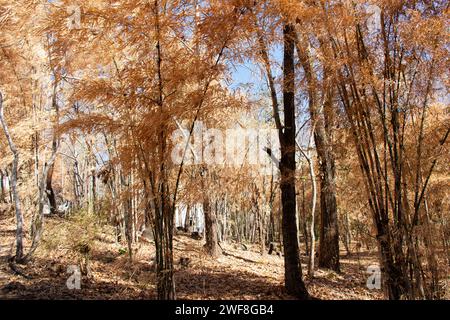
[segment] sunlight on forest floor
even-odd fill
[[[136,249],[135,256],[131,264],[125,250],[126,246],[115,243],[113,233],[103,233],[98,235],[90,258],[91,278],[82,277],[80,290],[68,290],[66,282],[70,275],[66,273],[68,265],[78,265],[79,257],[66,247],[50,250],[44,246],[38,250],[32,264],[18,267],[29,279],[14,273],[8,265],[7,258],[14,239],[14,218],[2,216],[0,220],[0,298],[13,299],[155,299],[155,278],[154,267],[150,262],[154,254],[153,245],[141,243]],[[233,243],[223,244],[224,253],[217,261],[207,257],[203,249],[203,241],[194,240],[187,236],[177,235],[174,240],[176,290],[178,299],[291,299],[283,290],[283,258],[275,255],[261,256],[257,247],[248,246],[248,251]],[[304,279],[312,296],[321,299],[382,299],[382,293],[378,290],[366,289],[367,267],[376,263],[377,259],[375,252],[364,251],[359,254],[354,253],[349,258],[342,252],[341,259],[342,273],[338,274],[331,271],[318,269],[314,279]],[[46,219],[46,229],[50,230],[62,223],[60,219]],[[190,259],[189,266],[183,266],[178,263],[181,257]],[[302,255],[302,260],[306,262],[306,257]],[[302,269],[306,274],[306,264]],[[27,233],[26,241],[30,238]]]

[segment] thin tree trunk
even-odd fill
[[[349,216],[347,211],[345,211],[345,239],[344,239],[346,251],[347,251],[347,255],[350,256],[351,254],[351,231],[350,227]]]
[[[308,150],[306,154],[297,142],[297,145],[303,155],[306,159],[308,163],[309,167],[310,178],[312,186],[312,191],[311,214],[310,234],[311,240],[311,247],[309,253],[308,274],[310,277],[314,277],[315,257],[315,244],[316,240],[315,233],[315,214],[317,199],[317,189],[316,176],[314,166],[314,160],[311,153],[311,148],[313,137],[313,132],[311,132],[310,140],[308,146]],[[314,131],[314,123],[313,125],[312,131]]]
[[[129,258],[131,262],[133,257],[132,246],[133,242],[132,227],[132,222],[133,216],[132,209],[133,211],[132,204],[132,195],[130,191],[131,187],[131,179],[129,174],[126,176],[121,176],[121,183],[123,187],[125,195],[125,199],[122,206],[123,208],[123,226],[124,228],[123,233],[125,236],[127,243]]]
[[[450,237],[448,237],[446,233],[447,227],[446,220],[443,215],[442,210],[439,210],[440,229],[441,231],[442,244],[444,251],[445,255],[447,258],[447,264],[449,268],[450,266],[450,250],[448,240]]]
[[[310,252],[308,269],[308,273],[310,277],[314,277],[315,255],[315,244],[316,240],[315,233],[315,215],[317,199],[317,185],[315,177],[314,161],[310,155],[309,158],[310,175],[312,186],[312,190],[313,196],[312,194],[311,215],[310,233],[311,241],[311,248]]]
[[[15,203],[14,202],[12,186],[11,180],[11,176],[8,171],[9,170],[5,170],[6,174],[6,179],[8,187],[8,191],[9,201],[7,201],[11,204]]]
[[[319,104],[317,96],[317,80],[315,76],[308,52],[301,45],[298,34],[296,34],[296,47],[300,62],[304,70],[308,88],[309,109],[314,131],[314,138],[320,165],[319,169],[321,214],[319,254],[319,266],[337,271],[339,271],[339,239],[336,194],[335,171],[335,163],[333,151],[331,145],[331,133],[332,91],[328,87],[328,85],[324,85],[324,98],[325,103],[322,113],[319,109]],[[306,46],[306,40],[302,42]]]
[[[5,191],[4,176],[3,172],[4,171],[0,170],[0,203],[5,202],[6,195]]]
[[[46,188],[47,196],[49,201],[50,211],[51,214],[57,214],[57,209],[56,196],[52,184],[54,169],[54,161],[49,165],[46,183]],[[53,90],[52,101],[52,105],[56,113],[56,120],[55,127],[59,122],[59,107],[57,101],[57,90],[58,82],[56,78],[56,74],[54,73],[54,77],[55,77],[54,81]],[[54,128],[52,143],[52,152],[54,155],[57,151],[59,144],[59,140],[56,133],[56,128]]]
[[[222,240],[223,242],[227,242],[228,236],[228,213],[229,209],[227,201],[227,199],[225,196],[224,203],[224,207],[222,229],[223,227]]]
[[[8,142],[9,147],[14,156],[11,177],[11,187],[15,206],[16,224],[16,254],[14,258],[15,261],[20,263],[23,259],[23,216],[21,210],[21,202],[19,196],[18,187],[17,183],[18,177],[19,153],[16,146],[13,141],[8,126],[4,117],[3,110],[3,97],[0,92],[0,121],[2,125],[3,130]]]
[[[32,241],[31,247],[24,260],[29,261],[37,248],[41,240],[44,228],[44,207],[46,202],[47,196],[46,189],[47,175],[49,174],[49,170],[53,167],[57,154],[54,148],[48,163],[45,164],[44,168],[39,185],[39,202],[38,213],[33,217],[31,229]]]
[[[260,250],[261,255],[265,255],[266,246],[265,239],[266,238],[265,231],[265,212],[263,209],[262,212],[259,210],[258,211],[258,230],[259,234]]]
[[[310,240],[308,229],[307,231],[307,226],[306,207],[306,200],[305,187],[305,183],[303,180],[302,187],[302,211],[301,209],[302,215],[301,213],[302,221],[301,223],[302,227],[302,231],[304,235],[305,241],[305,255],[309,257],[311,247],[310,249],[309,238]]]
[[[34,167],[36,184],[39,189],[40,186],[39,166],[40,165],[39,152],[39,133],[36,131],[33,136],[32,139],[34,155]]]
[[[270,212],[270,217],[268,238],[268,242],[271,243],[275,241],[275,222],[274,211],[272,208]]]

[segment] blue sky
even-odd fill
[[[243,84],[254,84],[255,89],[267,86],[265,77],[261,73],[259,66],[252,62],[247,62],[240,65],[236,65],[232,66],[232,74],[233,82],[230,88],[235,89],[239,88]],[[270,51],[270,56],[272,67],[273,76],[278,77],[281,73],[281,69],[280,67],[282,63],[283,54],[281,46],[274,46]]]

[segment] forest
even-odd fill
[[[0,0],[0,299],[180,300],[450,300],[450,186],[449,1],[443,0]]]

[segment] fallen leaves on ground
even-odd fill
[[[33,259],[28,265],[19,267],[32,279],[26,279],[19,275],[13,273],[7,262],[14,239],[14,218],[1,217],[0,226],[0,298],[7,299],[156,299],[155,275],[153,262],[154,250],[152,244],[140,243],[135,249],[134,260],[130,262],[125,245],[115,243],[112,234],[103,234],[95,240],[89,263],[92,271],[90,277],[83,276],[80,290],[69,290],[66,284],[68,277],[67,266],[79,264],[79,257],[73,254],[66,248],[62,247],[52,250],[40,248]],[[174,256],[177,299],[235,299],[252,300],[293,299],[284,292],[283,283],[284,266],[282,257],[275,255],[260,255],[258,247],[249,245],[247,250],[233,243],[222,244],[224,252],[220,258],[214,259],[207,256],[203,248],[203,241],[197,241],[185,235],[177,235],[174,240]],[[367,267],[376,263],[376,253],[363,252],[349,257],[343,255],[341,259],[341,273],[320,269],[316,270],[314,279],[304,278],[311,296],[321,299],[382,299],[380,290],[370,290],[366,287]],[[46,219],[47,229],[58,224],[58,220]],[[189,266],[183,266],[178,263],[181,257],[189,258]],[[302,255],[302,261],[306,263],[306,257]],[[307,266],[303,265],[304,274]]]

